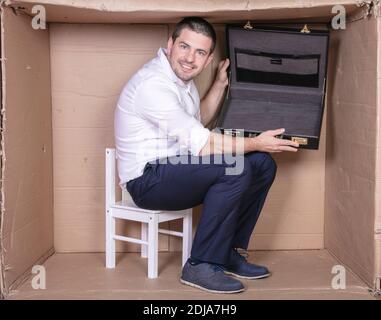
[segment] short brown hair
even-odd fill
[[[195,32],[200,33],[212,39],[212,45],[210,51],[211,54],[214,50],[216,45],[216,35],[215,31],[213,27],[209,22],[204,19],[200,17],[186,17],[178,23],[177,24],[172,34],[172,38],[173,42],[179,37],[182,30],[187,28]]]

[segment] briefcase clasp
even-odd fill
[[[307,145],[308,143],[308,138],[302,137],[291,137],[291,141],[299,143],[299,145]]]

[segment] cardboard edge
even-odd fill
[[[229,21],[234,22],[250,19],[258,20],[252,16],[258,13],[268,13],[272,11],[289,12],[294,8],[299,14],[303,12],[302,18],[290,17],[269,18],[273,20],[286,21],[285,19],[306,22],[305,19],[315,18],[308,22],[321,21],[326,21],[334,16],[330,9],[337,4],[345,6],[348,13],[358,9],[357,1],[351,0],[332,1],[328,0],[323,1],[319,0],[314,1],[308,0],[295,1],[287,0],[271,3],[258,0],[236,0],[233,8],[228,0],[213,1],[193,0],[185,6],[178,2],[165,0],[150,0],[144,1],[134,0],[128,1],[118,0],[107,2],[100,0],[89,1],[81,0],[74,1],[62,0],[57,1],[47,0],[43,1],[27,0],[3,0],[7,6],[11,7],[16,11],[34,17],[32,9],[35,5],[42,5],[48,13],[46,18],[46,22],[73,23],[158,23],[163,18],[174,23],[185,16],[194,15],[200,15],[206,18],[211,22],[220,15],[230,16]],[[313,10],[321,11],[316,15],[311,14]],[[73,16],[73,12],[80,13],[80,16]],[[109,17],[113,13],[118,17]],[[84,15],[86,21],[82,21]],[[265,20],[269,20],[268,16]]]
[[[347,15],[348,21],[347,19],[347,23],[351,23],[360,20],[371,17],[372,16],[376,17],[376,18],[380,16],[381,12],[381,3],[379,3],[374,0],[368,1],[363,1],[363,0],[357,2],[357,9]]]
[[[381,234],[376,233],[375,238],[375,272],[373,288],[372,289],[371,294],[375,296],[380,296],[381,294],[381,243]]]
[[[344,266],[345,266],[346,271],[351,273],[351,275],[363,283],[366,287],[369,293],[373,295],[376,295],[376,291],[374,286],[368,282],[365,278],[362,277],[356,272],[346,263],[335,254],[334,251],[329,249],[330,248],[325,248],[326,251],[340,264]]]
[[[381,295],[381,148],[381,78],[381,9],[381,2],[375,9],[375,16],[378,17],[377,22],[377,33],[378,31],[377,40],[377,88],[377,126],[378,130],[376,138],[376,150],[375,154],[376,158],[375,165],[376,166],[375,171],[376,175],[375,184],[375,245],[375,264],[374,268],[375,272],[374,277],[374,282],[373,295]]]
[[[54,5],[58,7],[67,8],[89,9],[107,12],[137,12],[141,11],[162,12],[192,12],[209,13],[217,11],[226,11],[231,5],[230,1],[212,2],[209,6],[206,1],[193,1],[189,3],[184,7],[180,9],[178,5],[174,5],[178,1],[158,1],[153,0],[149,1],[131,0],[127,2],[122,0],[118,0],[107,3],[106,1],[98,0],[93,1],[81,0],[74,1],[66,0],[42,0],[38,1],[32,0],[5,0],[7,5],[17,5],[21,6],[38,4],[47,5]],[[284,1],[280,3],[276,3],[254,0],[240,0],[235,5],[236,9],[231,11],[247,11],[256,10],[279,9],[289,8],[291,4],[295,8],[301,8],[324,7],[338,4],[352,6],[356,6],[359,1],[353,0],[329,1],[312,1],[308,0],[296,1]]]
[[[37,265],[41,265],[52,256],[55,254],[55,249],[51,248],[44,254],[31,266],[21,275],[10,285],[7,293],[4,297],[6,298],[7,296],[15,293],[19,287],[23,285],[31,276],[32,267]]]
[[[0,146],[1,158],[0,162],[1,168],[1,194],[0,198],[1,202],[0,215],[0,299],[4,299],[7,293],[5,281],[5,263],[4,252],[3,239],[4,215],[5,211],[4,202],[4,184],[3,184],[5,172],[5,149],[4,151],[5,144],[4,138],[5,116],[5,65],[3,57],[5,56],[4,51],[4,14],[3,3],[0,3],[0,14],[1,42],[0,46],[1,50],[1,64],[0,68],[1,76],[1,108],[0,121],[1,139]]]

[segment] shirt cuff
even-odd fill
[[[189,149],[192,155],[195,156],[199,156],[200,151],[201,151],[206,144],[208,140],[210,135],[210,131],[200,125],[201,126],[196,126],[192,128],[190,138],[190,144]]]

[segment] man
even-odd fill
[[[237,250],[247,249],[250,237],[276,173],[276,164],[268,152],[297,151],[298,143],[276,138],[284,129],[267,131],[254,138],[225,137],[206,128],[215,118],[228,81],[226,73],[229,63],[228,59],[220,62],[215,80],[206,96],[201,102],[193,80],[198,75],[211,63],[216,42],[215,30],[207,21],[197,17],[188,17],[178,23],[165,49],[159,49],[158,56],[142,67],[129,81],[121,94],[115,113],[115,133],[120,185],[125,186],[136,204],[141,208],[164,210],[180,210],[193,207],[203,203],[203,210],[193,242],[191,256],[182,269],[181,282],[210,292],[227,293],[244,291],[244,285],[236,278],[253,279],[263,278],[270,275],[268,268],[249,263]],[[227,169],[232,167],[225,155],[234,153],[243,157],[243,168],[236,174],[227,174]]]

